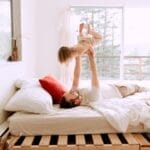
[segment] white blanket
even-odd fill
[[[126,132],[127,129],[129,125],[137,126],[139,123],[143,123],[145,128],[146,133],[147,132],[150,132],[150,92],[142,92],[126,98],[116,99],[110,99],[103,101],[98,101],[90,104],[91,107],[98,112],[104,115],[109,123],[117,130],[120,132]]]

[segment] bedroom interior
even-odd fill
[[[46,0],[0,0],[0,40],[0,79],[0,150],[15,150],[19,149],[28,150],[33,149],[48,150],[94,150],[98,149],[111,150],[150,150],[150,52],[149,29],[150,23],[149,19],[150,9],[150,0],[119,0],[58,0],[54,1]],[[53,95],[58,96],[54,90],[61,91],[70,87],[74,68],[74,61],[67,65],[60,65],[57,59],[57,52],[60,46],[65,45],[71,45],[75,43],[77,34],[78,26],[80,22],[90,23],[93,27],[103,35],[103,40],[101,44],[95,48],[96,58],[100,80],[101,98],[103,102],[94,103],[89,106],[80,106],[68,109],[60,109],[57,101],[54,102]],[[90,73],[87,66],[87,59],[83,56],[82,60],[83,62],[82,67],[80,88],[85,87],[89,87]],[[55,78],[59,79],[62,82],[56,82]]]

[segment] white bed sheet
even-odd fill
[[[97,112],[90,108],[89,107],[81,106],[70,109],[59,109],[58,106],[55,106],[59,113],[54,115],[42,114],[34,114],[19,112],[15,113],[11,116],[10,116],[8,120],[9,122],[9,129],[12,135],[17,135],[15,136],[22,135],[45,135],[64,134],[62,135],[69,134],[78,134],[99,133],[115,133],[117,132],[107,121],[104,117]],[[136,127],[129,126],[127,132],[142,132],[144,131],[143,126],[141,124]]]

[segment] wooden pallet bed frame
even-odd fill
[[[150,150],[150,133],[116,133],[96,134],[88,134],[68,135],[55,135],[39,136],[41,135],[33,136],[14,136],[9,133],[8,123],[5,123],[1,126],[0,131],[0,150]]]
[[[132,133],[134,134],[127,133],[123,134],[121,133],[112,133],[110,134],[91,134],[71,135],[59,135],[43,136],[37,135],[39,136],[19,136],[21,137],[13,136],[9,135],[7,142],[7,150],[150,150],[150,134],[148,133]]]

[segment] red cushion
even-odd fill
[[[66,89],[62,84],[61,82],[57,80],[54,76],[50,75],[48,75],[41,79],[39,79],[39,81],[41,85],[53,98],[54,105],[55,104],[59,104],[61,100],[61,98],[65,92],[66,90]]]

